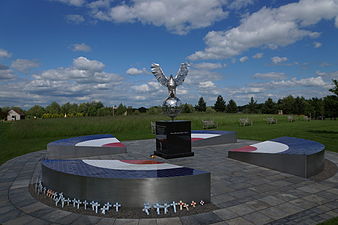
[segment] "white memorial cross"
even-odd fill
[[[102,214],[103,214],[107,213],[105,212],[109,210],[109,206],[105,205],[100,209]]]
[[[77,208],[78,210],[80,206],[80,205],[82,202],[81,203],[80,199],[76,200],[75,201]]]
[[[101,208],[101,213],[104,214],[105,214],[107,210],[108,212],[111,206],[112,208],[112,204],[108,202]]]
[[[109,208],[113,206],[112,205],[110,202],[106,202],[108,203],[104,203],[106,204],[104,205],[108,207],[108,209],[109,211]]]
[[[144,211],[148,216],[150,214],[149,209],[150,211],[151,207],[149,203],[144,203],[144,208],[141,210]]]
[[[43,186],[41,180],[38,185],[38,194],[41,194],[43,191]]]
[[[90,204],[92,205],[92,209],[97,213],[98,213],[98,207],[101,205],[97,202],[92,201]]]
[[[76,201],[75,197],[72,201],[73,203],[73,207],[75,207],[77,199]]]
[[[83,200],[84,209],[86,210],[87,209],[87,205],[90,204],[85,200],[84,202]]]
[[[52,199],[55,201],[56,207],[60,201],[63,203],[62,206],[63,208],[64,202],[63,200],[62,202],[63,197],[63,193],[61,192],[60,194],[59,192],[59,196],[55,198]]]
[[[168,212],[168,208],[172,205],[170,204],[164,203],[163,207],[164,209],[164,214],[167,214]]]
[[[52,195],[52,198],[55,202],[58,196],[58,192],[54,192]]]
[[[156,208],[157,214],[160,215],[160,211],[161,205],[158,203],[157,203],[152,206],[155,208]]]
[[[67,203],[67,205],[68,207],[71,201],[69,198],[68,198],[63,201]]]
[[[43,187],[43,194],[46,194],[47,188],[45,187]]]
[[[176,206],[179,204],[174,201],[170,204],[173,208],[175,214],[177,211]]]
[[[114,206],[117,213],[119,211],[119,207],[121,207],[121,203],[120,205],[117,201],[113,206],[113,208]]]

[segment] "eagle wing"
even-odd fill
[[[151,66],[151,71],[161,85],[166,86],[168,85],[168,80],[164,74],[159,64],[157,64],[153,63]]]
[[[189,67],[188,63],[181,63],[181,65],[174,80],[177,86],[181,85],[184,81],[188,73],[188,67]]]

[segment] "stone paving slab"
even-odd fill
[[[35,182],[36,178],[41,172],[39,161],[45,157],[46,151],[41,151],[28,154],[12,159],[0,166],[0,224],[30,224],[34,225],[45,224],[96,224],[100,225],[109,224],[120,225],[124,224],[137,225],[147,224],[152,225],[173,225],[206,224],[222,225],[235,224],[316,224],[331,218],[338,216],[338,174],[326,180],[318,182],[241,162],[227,158],[227,150],[253,144],[258,142],[238,139],[238,143],[192,148],[196,156],[168,160],[157,158],[157,160],[211,172],[211,201],[220,208],[211,212],[181,217],[177,217],[153,219],[124,219],[106,218],[77,214],[48,206],[34,199],[28,191],[28,184]],[[129,152],[121,154],[92,157],[86,157],[90,159],[148,159],[155,149],[155,139],[125,142]],[[326,152],[326,158],[338,165],[338,154],[333,152]]]

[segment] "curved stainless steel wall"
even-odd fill
[[[102,178],[86,176],[80,176],[62,172],[51,169],[42,164],[42,183],[48,188],[58,192],[63,192],[65,196],[73,198],[99,201],[106,202],[118,202],[127,207],[143,207],[144,202],[155,203],[162,203],[181,200],[185,202],[198,201],[202,200],[206,202],[210,202],[210,173],[207,172],[195,175],[169,177],[153,178]]]

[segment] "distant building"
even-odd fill
[[[10,110],[7,114],[7,120],[10,121],[20,120],[25,119],[25,115],[23,113],[19,112],[16,111],[12,109],[13,110]]]

